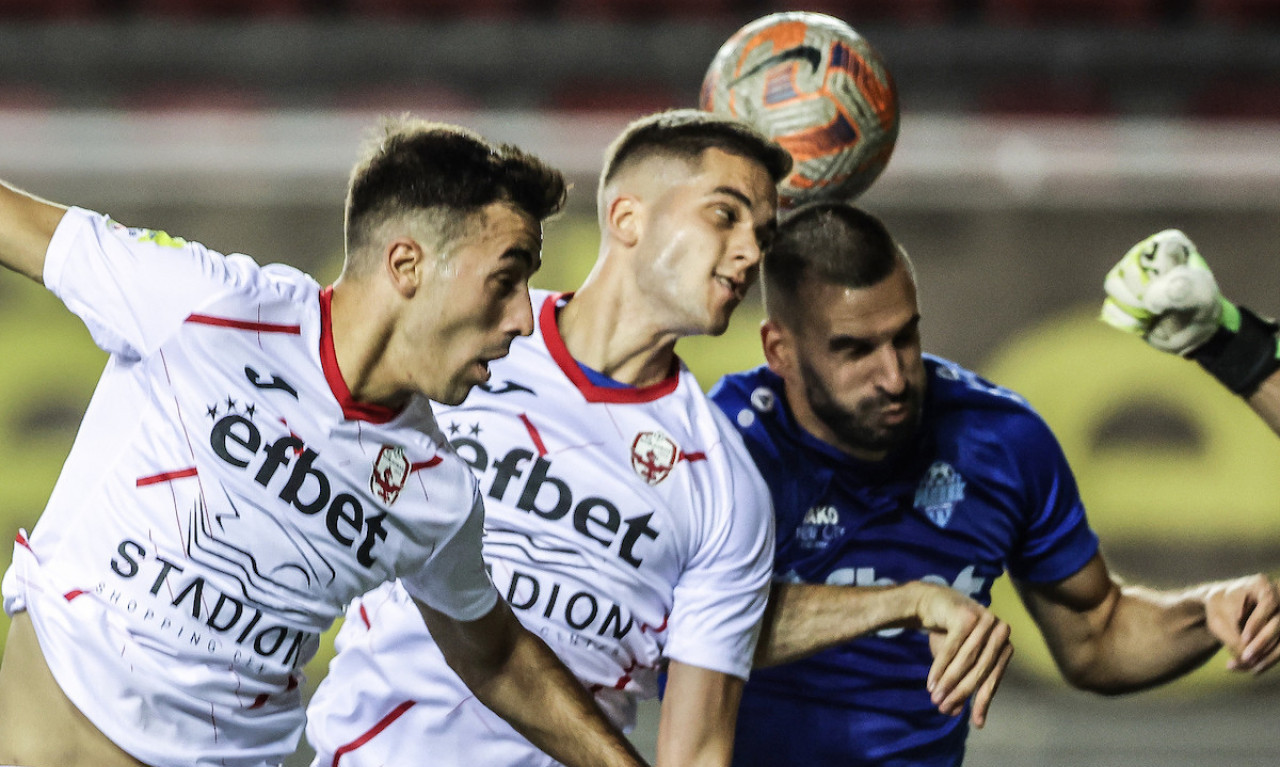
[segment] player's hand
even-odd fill
[[[1185,356],[1206,342],[1216,331],[1222,321],[1224,300],[1210,270],[1192,242],[1179,230],[1169,229],[1150,236],[1131,248],[1107,274],[1104,284],[1107,293],[1100,319],[1116,328],[1139,335],[1155,348]]]
[[[1009,626],[981,604],[947,587],[921,583],[924,587],[917,608],[922,628],[930,632],[930,645],[934,658],[927,679],[927,686],[933,702],[942,713],[953,716],[962,712],[966,700],[972,697],[971,720],[976,729],[985,726],[991,702],[1013,654]]]
[[[1207,624],[1211,632],[1219,639],[1232,655],[1227,668],[1258,674],[1271,667],[1280,657],[1280,595],[1274,582],[1264,575],[1259,574],[1210,586],[1204,598]]]

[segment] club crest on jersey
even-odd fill
[[[931,465],[916,491],[914,499],[914,507],[921,510],[937,527],[946,527],[950,520],[956,503],[963,500],[966,482],[949,463],[938,461]]]
[[[751,404],[754,409],[763,413],[767,413],[772,411],[776,403],[776,395],[769,387],[761,386],[755,389],[751,392],[750,399]]]
[[[371,491],[386,505],[391,505],[396,501],[410,473],[410,464],[402,448],[394,446],[384,445],[376,458],[370,480]]]
[[[636,473],[650,485],[656,485],[662,482],[670,473],[679,459],[680,451],[673,441],[662,432],[640,432],[636,437],[632,444],[631,463]]]

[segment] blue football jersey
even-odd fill
[[[1021,581],[1043,583],[1058,581],[1078,572],[1098,550],[1098,539],[1088,525],[1075,480],[1059,445],[1046,424],[1021,397],[949,361],[926,355],[927,387],[920,426],[913,441],[880,462],[860,461],[817,439],[795,423],[785,401],[783,380],[765,367],[724,377],[710,395],[739,429],[772,494],[777,520],[776,580],[866,587],[921,580],[948,585],[989,606],[991,585],[1005,570]],[[745,690],[738,726],[734,765],[959,765],[963,756],[968,716],[943,716],[932,703],[924,686],[932,658],[925,632],[891,628],[790,664],[753,671]]]

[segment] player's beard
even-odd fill
[[[920,387],[907,382],[901,394],[893,397],[880,393],[857,402],[852,410],[838,402],[831,390],[817,373],[808,365],[802,362],[799,367],[809,408],[813,413],[837,438],[843,446],[874,453],[893,451],[906,443],[913,436],[920,421],[922,394]],[[880,422],[880,415],[887,406],[897,403],[906,403],[908,415],[900,423],[888,424]]]

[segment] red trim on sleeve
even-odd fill
[[[379,424],[387,423],[399,414],[397,410],[380,405],[361,402],[354,400],[338,366],[332,332],[331,306],[333,286],[323,288],[320,294],[321,325],[320,346],[320,358],[324,374],[332,393],[341,407],[344,417],[350,420],[356,420]]]
[[[197,476],[198,472],[197,467],[190,467],[185,469],[162,473],[144,477],[139,477],[136,481],[137,488],[184,478]]]
[[[226,328],[268,333],[281,333],[295,335],[300,335],[301,329],[299,325],[287,325],[240,320],[193,313],[186,318],[186,322]]]
[[[426,461],[420,462],[412,463],[410,467],[410,473],[425,469],[434,467],[442,463],[444,459],[441,455],[436,455]]]
[[[540,310],[539,323],[545,345],[553,359],[588,402],[630,404],[652,402],[675,391],[679,382],[679,362],[674,362],[670,375],[663,380],[645,387],[629,387],[623,389],[595,386],[580,369],[577,362],[568,351],[558,329],[556,306],[560,300],[571,298],[572,292],[550,295],[544,302]]]

